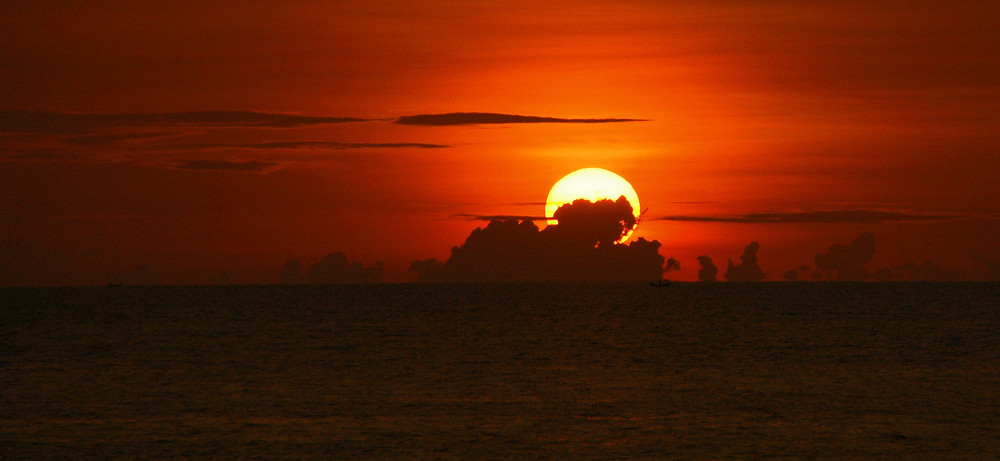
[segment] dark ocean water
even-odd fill
[[[659,289],[640,284],[539,285],[535,284],[57,288],[0,290],[0,459],[157,458],[470,459],[486,458],[683,459],[725,458],[860,459],[990,459],[1000,456],[1000,284],[974,283],[841,284],[837,283],[686,284]]]

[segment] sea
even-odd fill
[[[945,283],[727,283],[625,284],[421,284],[0,288],[0,459],[951,459],[995,459],[1000,456],[1000,283]]]

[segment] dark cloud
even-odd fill
[[[236,126],[259,127],[294,127],[310,125],[368,121],[369,119],[341,117],[325,117],[251,111],[205,111],[149,114],[143,113],[108,114],[74,114],[46,111],[0,111],[0,132],[22,132],[68,134],[82,133],[101,128],[119,127],[170,126]]]
[[[731,258],[728,262],[728,266],[725,275],[726,280],[731,281],[760,281],[764,279],[765,274],[758,265],[757,256],[760,246],[757,242],[752,242],[746,247],[741,259],[741,263],[735,266]]]
[[[934,261],[927,260],[922,263],[918,264],[910,262],[891,268],[884,268],[874,272],[871,277],[877,280],[897,280],[920,281],[954,281],[962,279],[961,274],[951,270]]]
[[[816,269],[812,274],[813,280],[862,281],[868,280],[879,281],[952,281],[964,279],[963,274],[928,259],[921,263],[908,262],[900,265],[868,270],[865,266],[874,259],[876,248],[876,241],[872,232],[863,232],[848,245],[836,244],[831,246],[827,252],[815,254]],[[802,277],[809,272],[810,268],[804,266],[797,271]],[[785,275],[790,275],[791,271]]]
[[[140,141],[161,138],[167,136],[175,135],[177,133],[163,132],[133,132],[131,133],[103,134],[98,134],[75,136],[63,139],[62,142],[69,144],[80,146],[105,146],[118,143],[125,141]]]
[[[79,161],[84,159],[79,153],[64,149],[54,149],[32,148],[33,149],[13,150],[0,152],[0,158],[7,160],[22,161]]]
[[[789,281],[793,281],[808,280],[809,276],[813,273],[811,268],[807,266],[801,266],[801,267],[789,270],[783,273],[783,279]]]
[[[697,258],[701,267],[698,273],[698,280],[704,282],[713,282],[717,281],[718,268],[714,264],[710,257],[706,255],[702,255]]]
[[[301,262],[297,259],[291,259],[284,264],[279,275],[279,281],[282,283],[299,283],[305,280],[304,270]]]
[[[277,167],[280,163],[271,162],[249,161],[226,161],[204,160],[197,160],[193,161],[186,161],[176,165],[177,168],[193,170],[214,170],[244,172],[262,172]]]
[[[527,221],[545,221],[551,219],[543,216],[519,215],[481,215],[462,213],[457,213],[452,215],[453,217],[466,218],[469,220],[490,221],[504,221],[508,220]]]
[[[309,267],[306,274],[308,281],[312,283],[375,283],[382,281],[382,266],[365,267],[358,261],[349,261],[344,253],[337,252],[328,255]],[[289,268],[289,264],[295,265],[290,261],[283,270],[288,269],[294,272],[294,267]]]
[[[855,281],[864,280],[869,277],[864,266],[871,261],[876,250],[876,242],[874,236],[871,232],[863,232],[848,245],[835,244],[825,253],[817,253],[814,258],[818,270],[825,271],[827,279]]]
[[[845,210],[843,211],[792,212],[779,212],[757,213],[733,216],[696,216],[676,215],[652,218],[658,220],[698,222],[743,223],[781,224],[788,223],[873,223],[893,221],[933,221],[955,219],[956,215],[917,213],[890,212],[867,210]]]
[[[444,280],[444,263],[434,258],[414,261],[408,270],[418,274],[418,280],[422,282],[432,282]]]
[[[396,120],[396,124],[411,125],[436,126],[482,124],[513,124],[536,123],[610,123],[623,122],[646,121],[641,119],[622,119],[614,118],[592,119],[575,119],[548,117],[516,115],[495,113],[467,112],[431,114],[404,116]]]
[[[677,271],[681,271],[681,266],[679,261],[673,258],[669,258],[666,263],[664,270],[666,272]]]
[[[610,245],[620,240],[636,227],[637,221],[630,204],[625,197],[621,196],[616,201],[602,200],[591,202],[585,199],[578,199],[567,205],[560,206],[552,216],[559,225],[551,227],[551,232],[557,235],[559,239],[584,246],[599,246]]]
[[[471,282],[494,281],[642,281],[659,280],[662,276],[664,258],[658,254],[659,242],[640,238],[628,244],[614,243],[626,232],[634,227],[635,219],[627,200],[621,199],[617,201],[603,200],[593,203],[582,199],[560,207],[555,216],[560,222],[541,230],[530,220],[493,220],[484,228],[476,228],[461,246],[453,248],[450,258],[443,264],[434,260],[415,261],[411,267],[423,281],[450,281]]]
[[[272,142],[252,143],[200,143],[174,144],[166,147],[173,149],[195,150],[200,149],[270,149],[331,149],[338,150],[376,148],[417,148],[426,149],[447,148],[452,146],[439,144],[421,143],[356,143],[321,141],[276,141]]]

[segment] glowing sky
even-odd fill
[[[684,280],[696,279],[698,255],[710,255],[721,269],[751,241],[760,242],[759,263],[772,281],[789,269],[815,265],[813,255],[871,230],[879,245],[870,269],[931,261],[942,269],[969,279],[1000,278],[1000,202],[995,198],[1000,166],[1000,40],[997,7],[989,2],[540,2],[378,1],[206,2],[32,1],[6,5],[0,28],[0,285],[103,284],[120,272],[150,266],[167,283],[274,282],[283,262],[296,257],[307,265],[336,250],[367,265],[384,262],[389,280],[407,280],[411,260],[447,256],[475,228],[487,224],[468,216],[507,215],[538,216],[551,184],[578,167],[602,167],[627,178],[648,210],[635,235],[662,242],[661,255],[681,261],[681,271],[666,276]],[[565,119],[617,119],[597,123],[540,123],[402,124],[399,117],[456,112],[494,113]]]

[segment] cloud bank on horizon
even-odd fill
[[[602,200],[591,202],[581,199],[561,207],[554,213],[559,223],[541,230],[530,220],[493,220],[484,228],[476,228],[461,246],[453,248],[449,259],[443,263],[433,259],[415,261],[411,266],[411,271],[418,273],[420,280],[427,282],[506,282],[529,281],[651,281],[660,279],[663,272],[664,257],[659,254],[660,243],[639,238],[628,244],[615,243],[637,224],[631,206],[625,198],[616,201]]]

